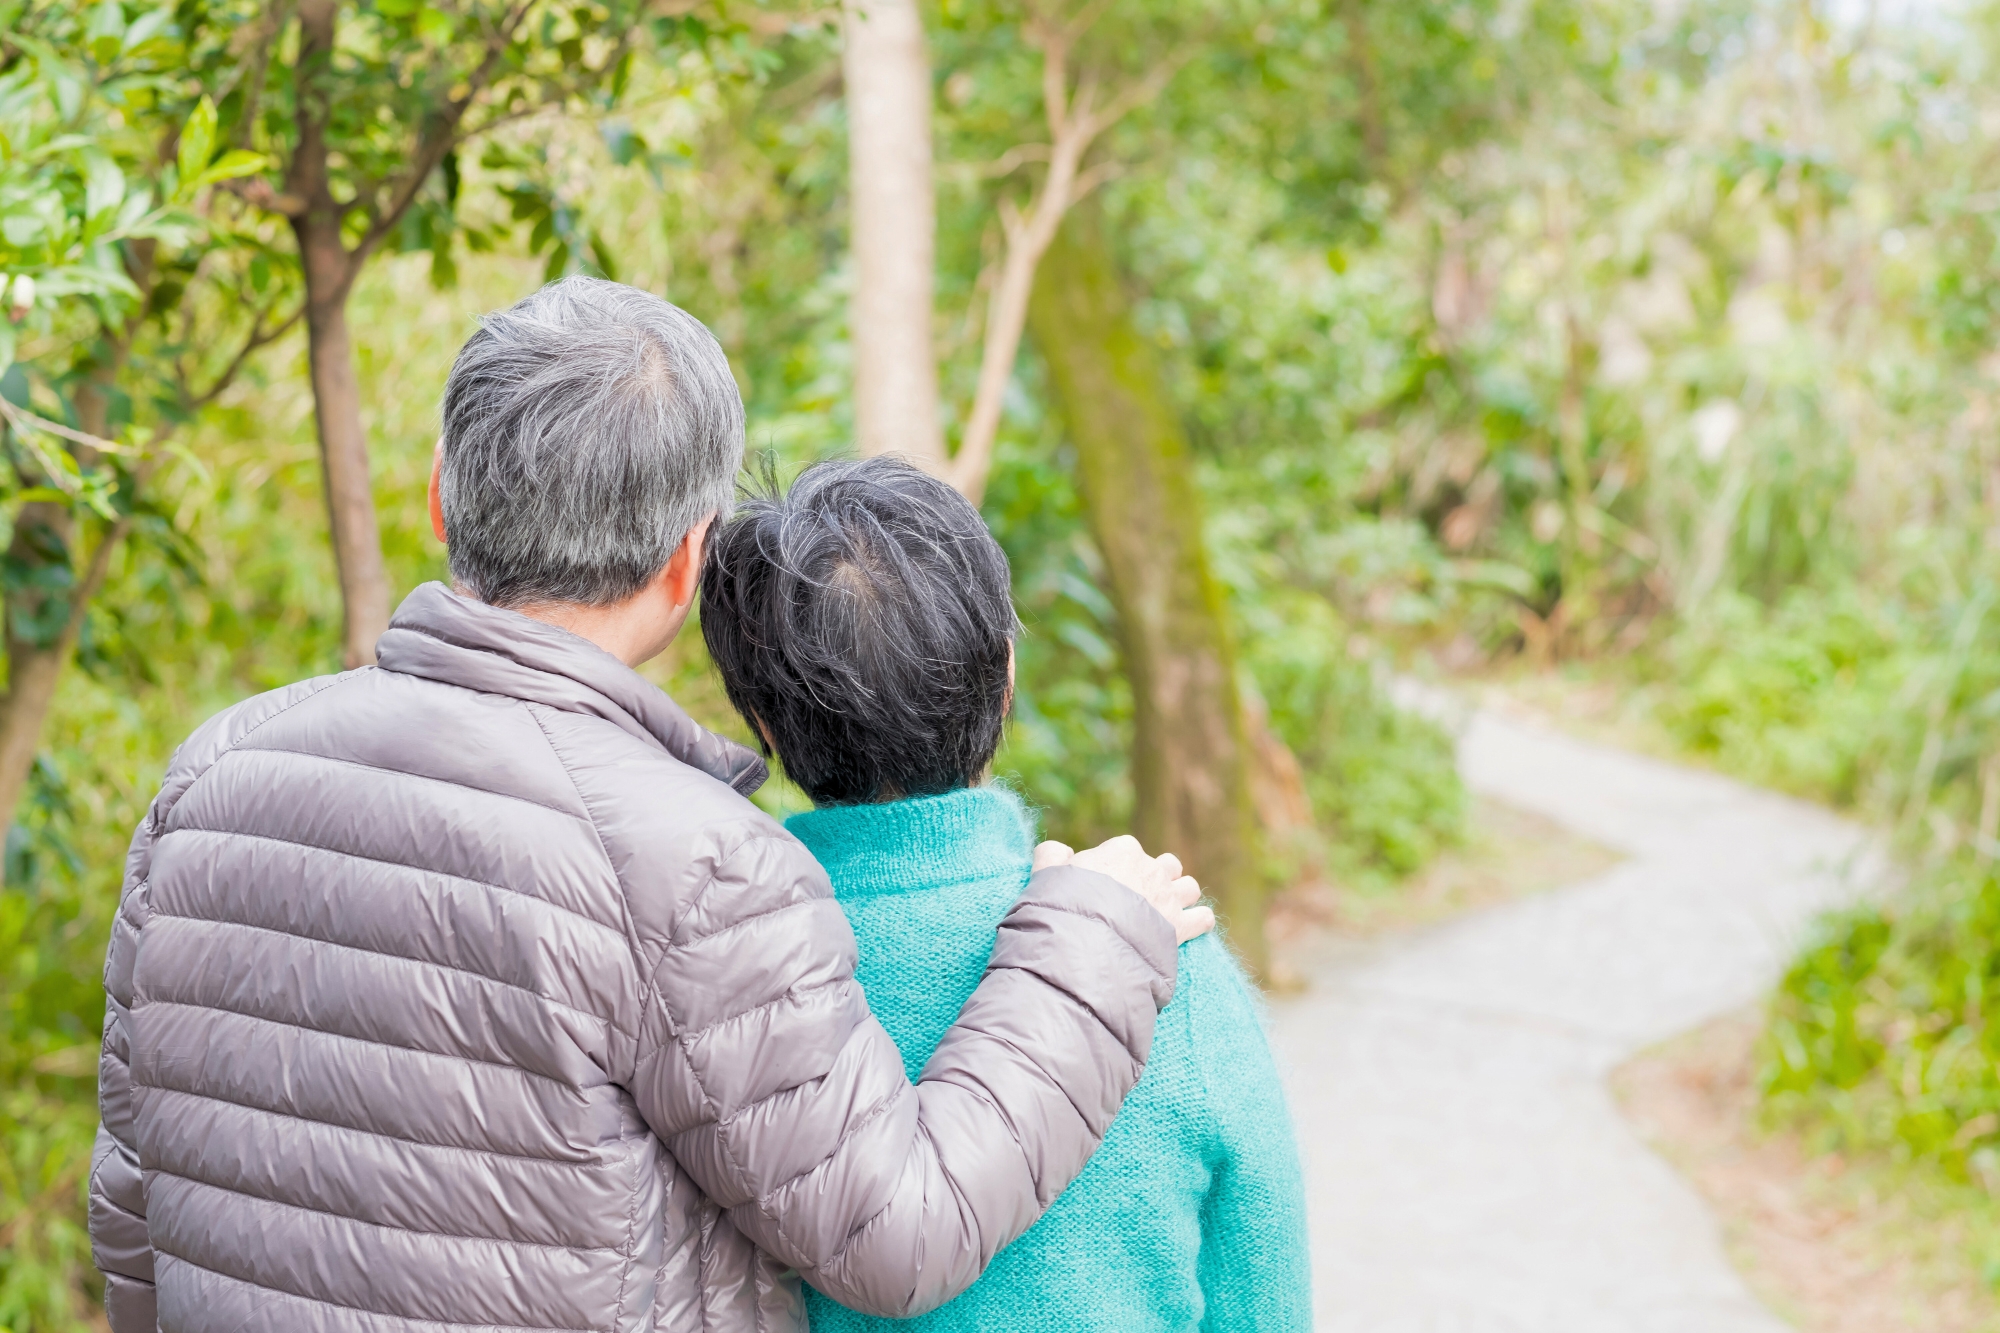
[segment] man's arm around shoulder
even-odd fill
[[[1145,1065],[1157,1012],[1173,995],[1177,937],[1165,903],[1186,904],[1197,891],[1136,850],[1098,863],[1141,882],[1162,905],[1082,862],[1041,870],[1000,927],[988,974],[912,1088],[895,1045],[871,1015],[853,978],[854,942],[821,868],[795,839],[772,830],[746,838],[721,861],[701,898],[736,910],[694,910],[648,965],[659,1021],[644,1037],[633,1090],[643,1113],[696,1182],[750,1239],[831,1297],[864,1313],[906,1317],[937,1306],[971,1285],[999,1249],[1026,1229],[1082,1169]]]

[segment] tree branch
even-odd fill
[[[104,452],[116,454],[137,455],[144,451],[128,445],[123,445],[94,434],[72,428],[16,406],[4,397],[0,395],[0,414],[18,431],[47,433]]]
[[[457,130],[467,111],[487,86],[498,63],[529,10],[529,0],[524,0],[512,7],[498,29],[489,33],[485,54],[476,69],[466,76],[463,96],[447,101],[444,111],[421,131],[408,168],[391,189],[389,205],[379,212],[370,207],[370,226],[350,254],[350,264],[357,268],[398,224],[430,176],[458,141]]]
[[[962,179],[982,180],[1003,178],[1030,162],[1048,163],[1053,152],[1052,145],[1041,143],[1023,143],[1015,146],[991,161],[986,163],[968,162],[945,164],[940,170]]]
[[[1102,11],[1095,2],[1067,26],[1043,29],[1036,39],[1044,51],[1044,109],[1054,143],[1048,147],[1048,170],[1026,213],[1004,197],[997,206],[1006,246],[990,303],[979,378],[960,447],[951,464],[949,481],[977,504],[990,472],[1006,385],[1011,378],[1025,324],[1035,271],[1071,206],[1116,174],[1117,164],[1101,163],[1085,171],[1081,163],[1098,138],[1125,116],[1158,95],[1193,54],[1192,47],[1180,49],[1098,107],[1100,83],[1095,70],[1085,70],[1071,94],[1066,71],[1072,44]]]
[[[283,336],[302,319],[305,310],[303,302],[285,318],[273,326],[262,323],[273,307],[260,311],[251,333],[205,391],[198,395],[191,394],[185,377],[178,377],[181,394],[180,410],[190,414],[210,405],[226,390],[253,354]]]
[[[265,179],[254,175],[222,182],[220,187],[258,209],[290,219],[295,219],[304,215],[307,210],[307,202],[297,195],[279,192]]]
[[[233,146],[240,148],[248,147],[254,130],[256,117],[266,85],[270,53],[290,13],[291,0],[276,0],[265,10],[262,20],[250,30],[251,59],[237,63],[237,75],[215,93],[215,101],[219,103],[239,82],[246,86],[244,103],[232,136]]]

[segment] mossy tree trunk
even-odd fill
[[[1058,404],[1077,453],[1079,482],[1118,614],[1121,650],[1135,700],[1135,832],[1150,849],[1174,850],[1214,898],[1236,950],[1257,975],[1264,975],[1263,886],[1251,792],[1251,743],[1236,673],[1236,652],[1226,602],[1205,556],[1202,506],[1189,442],[1152,347],[1139,333],[1099,208],[1089,202],[1072,211],[1039,265],[1030,306],[1030,330],[1047,360]]]

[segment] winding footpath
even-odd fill
[[[1273,1004],[1273,1038],[1286,1070],[1308,1173],[1319,1333],[1780,1333],[1786,1326],[1753,1298],[1726,1261],[1716,1225],[1696,1195],[1622,1120],[1606,1084],[1608,1073],[1641,1050],[1753,1001],[1768,990],[1820,911],[1851,900],[1881,878],[1881,863],[1863,830],[1822,810],[1715,776],[1567,737],[1530,721],[1461,707],[1436,692],[1406,686],[1404,703],[1445,718],[1460,734],[1460,768],[1473,791],[1538,814],[1628,858],[1594,879],[1331,956],[1315,965],[1306,994]]]

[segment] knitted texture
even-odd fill
[[[1033,1227],[996,1257],[983,1277],[960,1297],[915,1320],[884,1320],[857,1314],[808,1289],[807,1302],[813,1333],[939,1333],[973,1330],[1082,1333],[1285,1333],[1312,1327],[1303,1186],[1293,1136],[1256,1000],[1226,949],[1212,934],[1182,947],[1175,998],[1161,1014],[1147,1068],[1088,1166]],[[792,817],[787,826],[824,865],[858,942],[857,978],[914,1079],[983,975],[997,924],[1029,880],[1034,837],[1032,820],[1014,793],[990,786],[900,802],[823,809]]]

